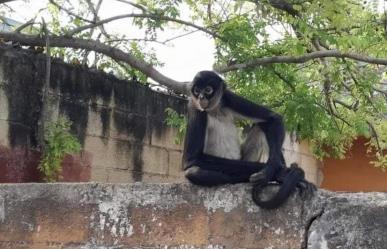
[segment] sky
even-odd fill
[[[160,61],[164,63],[163,67],[156,67],[162,74],[179,81],[191,81],[197,72],[203,70],[211,70],[214,60],[214,44],[212,40],[202,32],[196,32],[186,36],[175,40],[167,46],[159,44],[152,43],[155,49],[157,57]],[[46,5],[47,1],[31,0],[29,4],[22,1],[15,1],[8,4],[19,13],[11,16],[16,20],[22,22],[29,20],[38,10]],[[128,5],[112,0],[105,0],[104,4],[101,8],[100,17],[105,18],[117,15],[131,13],[131,10],[127,7]],[[130,24],[132,20],[128,18],[110,23],[105,25],[106,29],[118,33],[126,33],[135,36],[138,31]],[[179,34],[172,30],[167,30],[159,35],[160,40],[165,40],[169,38],[174,37]],[[182,15],[181,19],[189,20]]]

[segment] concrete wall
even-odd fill
[[[301,199],[298,193],[294,195],[279,209],[269,211],[260,209],[252,203],[250,185],[241,184],[216,188],[201,188],[186,184],[65,184],[0,184],[0,248],[5,249],[120,249],[125,248],[148,249],[233,249],[238,248],[254,249],[258,248],[273,249],[363,249],[367,248],[385,249],[387,242],[386,232],[387,222],[387,193],[352,194],[344,193],[339,194],[321,191],[306,199]]]
[[[377,159],[374,156],[367,153],[367,148],[365,144],[369,142],[367,138],[358,138],[353,143],[351,150],[346,155],[345,159],[339,160],[341,159],[326,158],[324,161],[324,165],[323,172],[325,177],[322,183],[321,187],[334,191],[380,191],[387,192],[387,172],[375,167],[370,162]],[[386,149],[385,153],[387,153]]]
[[[56,120],[59,114],[66,115],[73,123],[72,129],[83,145],[83,152],[78,155],[67,155],[63,163],[63,169],[60,181],[93,181],[114,183],[142,181],[149,182],[184,182],[181,169],[182,145],[173,144],[177,131],[165,125],[165,108],[170,107],[181,113],[185,113],[186,101],[181,99],[154,92],[139,83],[119,80],[110,75],[78,66],[69,65],[57,60],[52,62],[49,96],[43,104],[41,95],[45,76],[45,56],[25,50],[18,50],[0,46],[0,182],[23,182],[38,181],[42,178],[36,168],[39,162],[40,153],[34,149],[37,145],[38,126],[44,109],[49,121]],[[321,183],[320,163],[314,159],[306,142],[298,143],[287,137],[284,147],[285,156],[288,163],[297,162],[305,169],[307,179],[315,183]]]
[[[182,181],[181,167],[182,146],[172,143],[177,132],[165,125],[165,108],[170,107],[181,113],[185,112],[186,100],[154,92],[137,82],[122,81],[110,75],[77,66],[65,64],[55,59],[52,64],[49,96],[43,104],[41,95],[45,76],[45,59],[43,55],[36,55],[31,52],[0,47],[0,182],[17,182],[40,181],[40,176],[36,169],[41,154],[34,149],[37,145],[38,123],[41,117],[43,108],[47,113],[48,121],[56,120],[59,115],[66,115],[73,123],[72,130],[83,144],[83,152],[79,155],[68,155],[63,163],[62,181],[91,181],[114,182],[151,181],[163,182]]]

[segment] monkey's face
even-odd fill
[[[205,111],[211,111],[217,108],[220,102],[223,93],[224,87],[224,81],[215,73],[211,71],[201,71],[195,76],[191,90],[191,95],[193,102],[198,110]]]

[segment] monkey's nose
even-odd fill
[[[199,99],[204,99],[204,95],[202,94],[200,94],[199,97]]]

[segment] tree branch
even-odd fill
[[[128,4],[136,8],[141,10],[143,13],[147,13],[148,11],[145,7],[139,4],[134,3],[130,1],[124,0],[116,0],[116,1]]]
[[[347,58],[359,61],[370,63],[372,64],[387,65],[387,58],[377,58],[359,54],[353,53],[344,53],[338,50],[325,50],[321,51],[318,51],[305,54],[301,56],[278,56],[258,58],[244,63],[236,64],[225,67],[214,69],[220,73],[225,73],[241,69],[249,68],[261,65],[273,64],[284,63],[304,63],[311,60],[330,57],[341,58]]]
[[[340,120],[344,123],[349,127],[353,127],[353,125],[352,125],[347,121],[343,118],[337,114],[335,113],[331,113],[329,109],[321,104],[317,102],[314,103],[321,108],[330,115],[334,117],[335,117]]]
[[[371,131],[372,135],[374,138],[376,142],[377,149],[382,156],[383,156],[383,149],[382,149],[379,141],[379,137],[377,132],[375,128],[371,122],[367,120],[368,121],[366,121],[369,126],[369,127]]]
[[[121,61],[126,63],[138,70],[157,82],[167,87],[172,89],[178,93],[188,93],[188,86],[187,82],[178,82],[162,74],[158,71],[150,64],[142,60],[137,58],[130,53],[127,53],[119,49],[111,47],[100,42],[92,40],[87,40],[76,38],[57,36],[50,36],[50,47],[65,47],[77,49],[84,49],[89,50],[106,55],[117,61]],[[18,42],[23,45],[40,46],[45,46],[45,39],[39,36],[27,35],[11,32],[13,33],[0,32],[0,38],[7,40]]]
[[[356,103],[352,104],[351,105],[344,102],[338,99],[334,99],[333,102],[339,104],[349,110],[354,111],[356,112],[357,110],[357,104],[355,104],[359,102],[354,102]]]
[[[57,3],[53,0],[49,0],[49,2],[60,10],[64,11],[65,12],[69,15],[79,19],[80,20],[81,20],[88,23],[93,23],[93,21],[87,19],[82,17],[83,16],[80,16],[73,12],[63,7]]]
[[[268,1],[271,6],[275,8],[286,12],[294,17],[298,16],[299,17],[300,15],[298,11],[294,9],[292,5],[289,3],[283,0],[268,0]]]
[[[271,68],[274,74],[284,82],[291,88],[292,92],[295,92],[296,90],[295,86],[292,83],[292,82],[287,79],[278,72],[273,68]]]
[[[195,28],[213,36],[213,37],[220,38],[217,34],[205,28],[189,22],[182,20],[165,16],[163,16],[152,14],[126,14],[124,15],[120,15],[101,20],[91,24],[76,28],[67,32],[65,36],[72,36],[77,33],[81,32],[84,30],[92,28],[110,22],[121,19],[128,18],[149,18],[155,20],[160,20],[169,21],[181,24]]]

